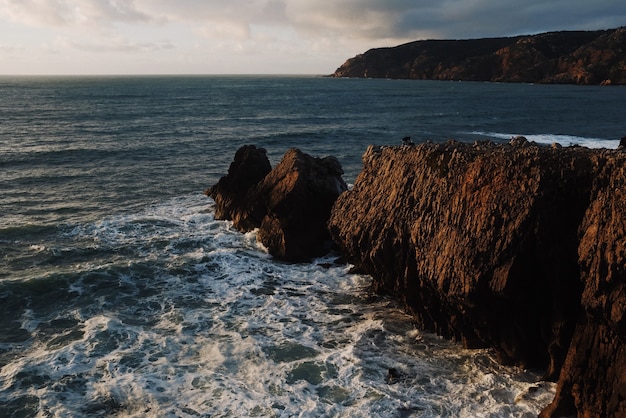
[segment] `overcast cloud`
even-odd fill
[[[519,35],[558,30],[588,30],[612,28],[626,25],[626,2],[622,0],[451,0],[337,0],[325,2],[317,0],[142,0],[0,0],[0,32],[2,36],[0,51],[0,74],[38,73],[330,73],[347,58],[373,47],[390,46],[413,40],[431,38],[466,38]]]

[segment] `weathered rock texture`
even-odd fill
[[[235,227],[242,231],[249,231],[259,227],[257,238],[273,256],[290,261],[308,261],[317,256],[325,255],[330,250],[331,242],[326,225],[329,218],[331,209],[336,199],[347,187],[341,176],[344,172],[335,157],[314,158],[296,149],[290,149],[272,171],[264,149],[251,146],[244,146],[238,150],[226,176],[205,193],[216,201],[216,219],[232,220]]]
[[[579,229],[579,242],[578,253],[583,291],[581,301],[585,314],[578,323],[559,381],[558,392],[554,402],[544,413],[544,417],[564,415],[572,410],[577,410],[580,416],[593,417],[626,417],[626,156],[623,152],[620,157],[608,158],[597,157],[594,163],[594,174],[589,205]]]
[[[626,84],[626,26],[617,29],[602,31],[554,32],[528,36],[463,40],[432,40],[418,41],[390,48],[373,49],[348,60],[334,72],[333,77],[354,77],[446,80],[584,84]]]
[[[249,231],[259,226],[265,212],[251,212],[249,195],[254,188],[271,170],[271,165],[268,159],[265,149],[250,145],[246,145],[237,150],[234,159],[229,168],[227,175],[223,177],[213,186],[204,193],[215,200],[215,218],[222,220],[232,220],[235,227],[243,231]]]
[[[558,392],[552,405],[544,411],[544,417],[578,413],[582,416],[623,416],[626,411],[626,259],[626,154],[619,151],[538,147],[519,140],[518,146],[485,144],[477,145],[450,143],[443,145],[424,144],[414,147],[382,148],[370,147],[363,158],[365,165],[352,190],[342,194],[335,203],[329,224],[330,234],[356,268],[373,276],[377,290],[398,296],[413,314],[419,326],[461,341],[468,347],[493,347],[502,362],[546,369],[546,378],[559,379]]]

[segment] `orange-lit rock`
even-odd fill
[[[425,144],[413,147],[382,148],[370,147],[363,157],[364,167],[351,190],[342,194],[335,204],[328,227],[334,240],[356,268],[373,276],[377,290],[397,296],[414,316],[419,326],[458,340],[468,347],[493,347],[502,362],[545,369],[547,379],[560,379],[555,403],[543,413],[546,417],[602,410],[601,416],[620,416],[626,377],[625,369],[626,255],[625,153],[614,150],[592,150],[580,147],[560,148],[540,147],[532,144],[510,145],[448,143],[439,145]]]
[[[206,193],[216,201],[216,218],[221,219],[233,219],[234,226],[245,232],[259,227],[257,238],[273,256],[290,261],[309,261],[314,257],[324,255],[329,252],[332,243],[326,226],[332,206],[336,199],[347,187],[341,176],[344,172],[335,157],[315,158],[296,149],[289,149],[277,166],[260,178],[265,166],[262,162],[266,152],[253,147],[242,147],[237,153],[227,175]]]

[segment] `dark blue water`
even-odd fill
[[[360,157],[368,144],[396,144],[402,136],[411,135],[416,140],[472,140],[479,136],[518,134],[544,136],[549,141],[562,136],[566,142],[578,139],[618,140],[624,135],[623,118],[625,92],[623,88],[551,86],[283,77],[137,77],[81,78],[0,78],[0,192],[0,212],[8,216],[6,224],[53,223],[66,216],[107,213],[207,187],[224,173],[236,149],[244,144],[256,144],[267,148],[274,164],[287,148],[296,147],[315,155],[335,155],[343,165],[349,182],[360,169]]]
[[[396,145],[408,134],[415,142],[488,139],[506,142],[511,135],[524,135],[537,142],[616,147],[624,132],[625,90],[620,88],[344,79],[308,77],[2,77],[0,87],[0,416],[366,416],[533,416],[552,399],[553,385],[536,382],[537,373],[498,366],[487,351],[468,351],[412,328],[411,323],[391,302],[367,295],[368,277],[351,274],[348,268],[276,263],[256,244],[254,234],[240,235],[228,223],[213,220],[213,203],[201,193],[225,174],[236,150],[245,143],[265,147],[274,165],[289,147],[297,147],[315,156],[336,155],[350,184],[361,168],[361,156],[369,144]],[[405,378],[391,386],[384,379],[389,366],[401,370]]]

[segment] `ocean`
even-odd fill
[[[533,417],[552,400],[555,384],[541,381],[541,371],[499,366],[489,350],[469,350],[413,326],[411,320],[392,299],[370,293],[371,277],[353,273],[349,265],[336,264],[333,253],[307,264],[289,264],[272,259],[251,234],[237,233],[229,222],[214,220],[213,202],[202,192],[225,174],[237,148],[247,143],[266,148],[273,166],[291,146],[318,157],[335,155],[345,170],[344,180],[353,184],[368,144],[400,145],[402,136],[411,136],[414,141],[505,141],[518,134],[538,143],[616,148],[625,131],[626,91],[623,87],[606,87],[352,79],[337,79],[313,76],[218,76],[16,77],[0,76],[0,417]],[[399,372],[392,380],[388,375],[390,368]]]

